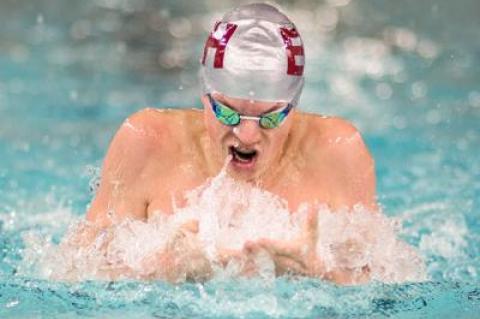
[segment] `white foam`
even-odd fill
[[[219,252],[226,250],[241,250],[246,242],[266,238],[277,240],[294,240],[300,234],[307,210],[305,205],[294,213],[289,212],[285,201],[278,196],[246,183],[235,181],[223,172],[187,194],[187,204],[181,208],[175,208],[174,215],[159,215],[147,221],[127,220],[97,234],[95,226],[82,221],[72,225],[60,245],[54,245],[49,240],[32,234],[25,237],[26,248],[23,255],[26,264],[35,265],[43,278],[66,280],[111,279],[127,277],[140,278],[168,278],[168,269],[161,269],[158,263],[157,253],[166,249],[179,234],[179,227],[192,220],[198,220],[198,234],[185,235],[186,241],[174,247],[176,253],[192,260],[187,267],[207,269],[205,259],[209,262],[214,277],[222,278],[240,275],[242,266],[233,262],[226,265],[219,263]],[[319,215],[318,224],[317,255],[323,259],[327,270],[342,269],[359,270],[366,266],[370,269],[372,279],[388,282],[416,281],[425,279],[424,263],[414,249],[397,239],[394,222],[380,214],[367,211],[360,206],[351,211],[347,210],[332,212],[325,205],[316,207]],[[253,261],[257,274],[266,278],[275,278],[274,263],[266,253],[259,253]],[[201,255],[184,255],[191,248],[202,251]],[[186,274],[180,274],[174,280],[179,281],[186,279]]]

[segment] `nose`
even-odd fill
[[[251,120],[242,120],[235,128],[234,126],[233,132],[240,142],[245,145],[253,145],[260,142],[261,136],[261,129],[257,121]]]

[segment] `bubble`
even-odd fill
[[[346,96],[352,96],[356,90],[355,85],[351,80],[345,77],[338,75],[340,76],[335,76],[330,82],[330,84],[334,93],[339,95]]]
[[[71,90],[69,94],[69,97],[71,101],[75,101],[78,100],[78,95],[79,97],[78,91],[74,90]]]
[[[37,24],[43,24],[44,22],[44,18],[43,14],[38,14],[36,20]]]
[[[469,93],[468,98],[469,104],[474,108],[480,108],[480,92],[476,91],[473,91]]]
[[[383,70],[382,66],[379,63],[373,62],[371,63],[370,63],[366,66],[366,70],[368,74],[375,78],[377,78],[383,75],[382,69]]]
[[[393,73],[398,72],[398,68],[395,63],[387,61],[389,50],[387,46],[381,41],[369,38],[349,37],[343,41],[344,59],[345,59],[344,63],[349,73],[364,75],[377,79],[386,74],[387,73]]]
[[[411,95],[412,99],[419,99],[425,97],[427,93],[427,87],[425,83],[420,81],[416,81],[418,82],[414,82],[411,86]]]
[[[393,91],[390,85],[386,83],[378,83],[376,87],[376,95],[381,99],[386,100],[390,99],[393,93]]]
[[[168,26],[168,29],[171,35],[176,38],[184,38],[188,37],[191,33],[192,29],[192,25],[189,19],[185,18],[176,18],[171,20]]]
[[[430,125],[435,125],[441,122],[442,118],[442,117],[441,113],[437,110],[431,110],[427,112],[426,119],[427,123],[432,124]]]
[[[393,119],[393,126],[398,129],[400,130],[406,128],[407,124],[405,117],[401,116],[395,116]]]
[[[159,12],[156,12],[150,15],[148,20],[148,24],[151,29],[159,32],[163,30],[167,22],[169,17],[169,13],[168,10],[163,10]]]
[[[180,47],[176,47],[169,50],[163,52],[159,55],[158,60],[161,66],[167,69],[171,69],[177,67],[183,67],[186,63],[188,58],[188,54],[186,50]]]
[[[321,7],[316,11],[316,20],[318,25],[323,29],[330,31],[335,29],[337,25],[339,18],[337,10],[335,8]]]
[[[418,42],[417,49],[417,51],[421,57],[428,59],[433,59],[437,57],[439,53],[439,49],[437,45],[432,41],[425,39],[423,39]]]
[[[385,37],[388,42],[406,51],[412,51],[416,48],[418,40],[416,34],[412,31],[406,28],[387,28],[384,32]]]
[[[330,6],[339,7],[346,6],[352,1],[350,0],[327,0],[327,2]]]
[[[145,6],[145,0],[96,0],[97,5],[103,7],[113,9],[119,9],[127,13],[132,13],[136,11],[140,11],[144,10]]]
[[[295,9],[290,10],[290,17],[294,21],[301,21],[301,29],[307,32],[310,31],[318,30],[318,20],[315,19],[315,11],[311,10],[307,10],[299,7],[295,7]]]

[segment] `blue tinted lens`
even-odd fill
[[[239,124],[240,120],[240,114],[232,109],[220,103],[212,98],[211,95],[208,95],[210,100],[211,105],[217,119],[223,124],[229,126],[234,126]]]

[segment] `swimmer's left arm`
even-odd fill
[[[331,119],[330,128],[327,134],[321,135],[321,147],[315,148],[322,150],[316,156],[315,163],[326,163],[326,167],[329,172],[333,172],[333,178],[329,181],[332,189],[332,195],[328,204],[334,210],[347,207],[351,209],[358,204],[373,212],[378,212],[378,207],[376,201],[376,186],[374,161],[357,129],[347,122],[340,119]],[[370,279],[370,271],[367,265],[353,269],[327,269],[320,257],[316,255],[317,228],[317,212],[312,210],[300,237],[296,240],[290,242],[277,240],[265,239],[246,245],[253,252],[263,249],[267,251],[275,263],[278,274],[291,273],[327,279],[340,284],[356,284],[365,282]]]
[[[345,207],[352,208],[356,205],[359,204],[373,212],[378,210],[376,199],[376,188],[375,165],[374,160],[365,144],[359,131],[351,124],[342,120],[338,121],[342,124],[337,125],[337,129],[335,133],[334,141],[331,145],[328,151],[328,156],[331,167],[336,173],[334,183],[335,194],[332,199],[331,206],[334,209]]]
[[[321,278],[332,281],[338,284],[359,284],[367,282],[370,278],[370,271],[368,266],[352,269],[327,269],[322,259],[318,256],[316,251],[318,226],[318,212],[312,209],[308,214],[301,234],[297,240],[289,241],[263,239],[253,242],[247,242],[245,251],[249,254],[256,254],[263,250],[269,254],[275,265],[275,270],[277,275],[290,274]]]

